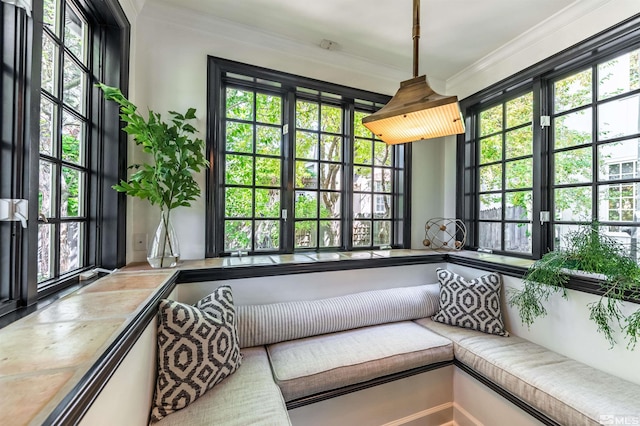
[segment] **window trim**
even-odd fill
[[[534,89],[534,182],[540,182],[533,189],[540,191],[539,197],[534,191],[533,220],[533,233],[540,237],[533,239],[532,256],[508,252],[508,256],[538,259],[551,248],[553,240],[553,230],[551,226],[546,226],[541,230],[538,213],[542,210],[549,210],[551,179],[546,172],[549,168],[550,136],[547,131],[541,131],[539,119],[540,115],[552,115],[547,110],[550,82],[583,68],[589,68],[608,59],[638,48],[640,44],[640,13],[605,30],[480,91],[460,101],[460,106],[466,123],[467,133],[457,136],[456,183],[457,192],[456,201],[456,217],[465,221],[468,229],[466,249],[475,250],[477,238],[477,208],[478,196],[469,196],[469,188],[477,188],[475,172],[478,166],[475,152],[470,160],[465,154],[465,150],[475,137],[474,130],[477,125],[474,111],[479,105],[488,106],[510,97],[515,97],[529,87]]]
[[[220,144],[222,139],[221,126],[225,119],[219,115],[224,110],[223,97],[219,96],[223,85],[223,73],[233,73],[243,75],[249,74],[254,78],[281,82],[283,88],[294,89],[300,86],[321,92],[338,92],[346,99],[352,100],[365,98],[369,101],[384,104],[390,100],[389,96],[336,84],[266,68],[242,63],[208,55],[207,70],[207,135],[206,154],[211,166],[207,172],[206,183],[206,234],[205,257],[213,257],[229,255],[222,250],[220,242],[222,236],[218,235],[216,229],[223,229],[224,218],[219,213],[219,201],[224,199],[223,186],[217,183],[224,181],[224,168],[217,166],[222,163]],[[404,150],[404,157],[397,159],[405,170],[404,179],[398,180],[398,176],[393,177],[399,182],[403,182],[405,193],[399,198],[394,215],[398,218],[398,212],[402,212],[403,228],[399,228],[398,221],[392,221],[391,225],[403,246],[410,244],[411,238],[411,213],[410,202],[411,180],[411,144],[406,144]],[[288,131],[283,136],[283,181],[288,182],[292,176],[295,161],[293,139],[295,132],[295,122],[287,122]],[[286,229],[281,231],[282,236],[281,253],[294,253],[293,238]],[[284,97],[283,113],[294,116],[295,108],[295,97],[292,89]],[[281,207],[293,211],[293,194],[287,191],[282,198],[283,202]],[[252,84],[253,89],[273,91],[273,87],[266,85]],[[339,251],[339,248],[319,248],[312,251]],[[344,156],[343,161],[349,166],[353,160],[349,156]],[[351,211],[346,214],[340,220],[348,220],[352,215]],[[351,167],[347,166],[343,174],[349,173]],[[372,247],[361,247],[364,251]],[[395,187],[393,193],[398,192]]]

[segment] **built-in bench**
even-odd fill
[[[245,358],[240,369],[194,404],[163,419],[158,425],[251,424],[289,424],[287,409],[316,402],[335,395],[358,389],[358,384],[384,381],[398,373],[414,374],[456,363],[466,371],[488,382],[532,413],[538,420],[551,425],[599,425],[609,414],[640,416],[640,386],[585,365],[518,337],[502,337],[434,322],[429,318],[438,309],[438,284],[366,292],[325,299],[238,307],[239,334]]]

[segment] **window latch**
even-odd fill
[[[545,222],[549,222],[550,220],[550,212],[548,211],[540,211],[540,223],[541,227]]]
[[[549,127],[550,125],[551,119],[550,121],[550,116],[540,116],[540,124],[541,128]]]
[[[287,209],[282,209],[281,214],[284,221],[286,222],[288,217],[288,213]]]
[[[27,228],[28,212],[28,200],[22,199],[0,199],[0,221],[20,221],[23,228]]]

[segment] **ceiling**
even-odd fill
[[[243,27],[318,48],[321,40],[327,39],[336,43],[335,51],[376,64],[399,69],[406,69],[408,79],[412,69],[412,0],[146,0],[146,3],[160,3],[191,10],[198,14],[228,21]],[[553,17],[564,15],[564,22],[574,14],[600,6],[608,0],[421,0],[420,73],[445,81],[520,36],[541,27]]]

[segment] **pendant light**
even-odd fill
[[[429,85],[425,75],[418,76],[418,69],[420,26],[420,0],[413,0],[413,79],[401,82],[400,88],[392,99],[380,110],[364,118],[361,122],[379,138],[388,144],[397,144],[463,133],[465,130],[463,118],[459,108],[457,96],[446,96],[436,93]]]

